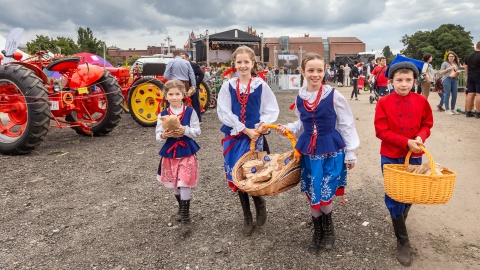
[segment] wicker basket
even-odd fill
[[[253,196],[271,196],[288,190],[294,187],[299,183],[301,174],[300,159],[301,154],[295,149],[296,141],[293,135],[287,129],[286,135],[291,141],[293,150],[292,156],[290,156],[291,161],[286,165],[282,167],[281,172],[269,180],[254,186],[247,186],[243,177],[243,172],[242,165],[246,162],[257,158],[258,151],[255,150],[255,143],[253,140],[250,146],[251,150],[243,155],[236,163],[232,172],[232,178],[235,185],[243,191]],[[279,126],[272,124],[264,126],[267,128],[273,128],[275,129]]]
[[[430,166],[431,174],[429,175],[417,174],[406,172],[409,162],[411,151],[407,154],[404,164],[384,164],[384,185],[386,194],[396,201],[411,204],[445,204],[452,196],[456,179],[456,173],[448,169],[444,168],[441,175],[437,174],[435,170],[435,164],[431,155],[424,147],[419,147],[424,151],[428,158]]]

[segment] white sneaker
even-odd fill
[[[456,115],[460,115],[460,113],[455,110],[452,110],[452,112]]]
[[[455,113],[454,112],[450,110],[446,110],[445,113],[447,115],[455,115]]]

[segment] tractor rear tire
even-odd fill
[[[14,64],[0,65],[0,103],[1,107],[6,108],[10,106],[13,110],[5,113],[5,118],[10,118],[10,123],[17,122],[17,130],[9,134],[8,130],[0,133],[0,153],[8,155],[13,155],[28,154],[41,144],[45,137],[48,131],[51,117],[48,93],[41,79],[38,78],[33,71],[21,65]],[[9,128],[8,124],[1,123],[6,119],[0,119],[0,129]],[[14,85],[16,89],[8,87]],[[7,95],[2,97],[2,93]],[[14,136],[15,132],[19,136]]]
[[[106,70],[104,74],[95,84],[102,88],[106,99],[106,110],[101,120],[93,125],[91,129],[91,133],[95,136],[104,136],[111,132],[118,124],[121,118],[121,115],[123,111],[122,105],[123,103],[123,97],[120,86],[115,78]],[[65,119],[72,122],[81,122],[82,120],[77,118],[76,114],[69,114]],[[90,136],[91,134],[86,133],[82,128],[78,127],[72,127],[78,134],[86,136]]]
[[[144,77],[135,82],[130,88],[128,94],[128,108],[133,119],[139,124],[145,127],[155,127],[157,123],[159,106],[161,111],[166,108],[166,102],[163,102],[163,92],[162,92],[164,85],[159,79]]]

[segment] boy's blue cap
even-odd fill
[[[402,69],[408,69],[413,71],[414,75],[414,79],[418,79],[419,73],[418,68],[413,63],[404,61],[406,62],[399,62],[389,66],[388,75],[388,79],[392,79],[395,72]]]

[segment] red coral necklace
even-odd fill
[[[178,115],[172,112],[169,106],[167,110],[167,111],[169,115],[177,115],[179,118],[180,122],[182,122],[184,118],[186,109],[186,106],[184,105],[182,105],[182,112],[179,114]]]
[[[323,84],[322,85],[317,93],[317,95],[314,101],[311,104],[308,100],[304,99],[303,102],[304,108],[309,112],[314,112],[318,106],[321,101],[322,92]]]
[[[245,114],[246,110],[246,104],[248,100],[250,92],[250,85],[252,81],[252,79],[251,77],[249,81],[245,92],[246,93],[240,94],[240,86],[239,88],[240,83],[240,79],[238,77],[236,85],[236,92],[237,98],[241,105],[241,122],[244,123],[246,122],[246,118]]]
[[[307,112],[311,113],[311,115],[313,122],[313,132],[310,138],[310,141],[307,149],[307,153],[312,154],[315,152],[316,146],[317,136],[318,136],[316,119],[315,116],[314,112],[315,112],[318,106],[321,101],[322,92],[323,88],[323,83],[317,93],[317,95],[315,99],[312,103],[308,102],[308,100],[304,99],[303,102],[304,107]]]

